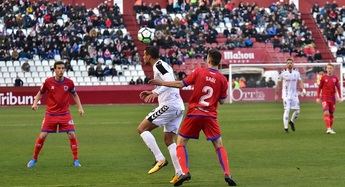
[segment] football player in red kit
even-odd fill
[[[334,74],[333,76],[334,66],[331,64],[327,64],[326,69],[326,74],[322,76],[318,89],[317,93],[317,97],[316,101],[319,103],[321,99],[321,102],[323,110],[323,119],[325,123],[326,127],[326,133],[329,134],[334,134],[336,133],[333,128],[334,115],[335,109],[336,100],[340,101],[341,103],[342,99],[340,88],[339,80]]]
[[[182,81],[161,81],[157,79],[151,80],[150,83],[155,85],[181,88],[185,86],[193,85],[194,89],[191,97],[189,103],[187,114],[178,133],[177,144],[177,154],[183,173],[174,184],[174,186],[182,185],[183,182],[190,179],[187,150],[186,145],[190,138],[195,139],[199,139],[199,133],[202,129],[207,139],[212,142],[214,147],[224,174],[226,183],[231,186],[236,186],[235,182],[232,178],[230,172],[227,152],[222,142],[220,127],[217,118],[217,109],[218,103],[223,104],[227,96],[228,83],[226,78],[217,70],[221,60],[221,53],[215,49],[211,49],[208,53],[207,58],[208,68],[197,68],[188,76]]]
[[[78,159],[78,145],[76,136],[75,131],[74,123],[71,115],[69,109],[69,101],[71,94],[78,108],[78,111],[81,116],[84,114],[84,111],[79,98],[78,94],[76,93],[73,81],[63,76],[65,69],[65,64],[61,61],[57,61],[54,65],[55,76],[46,79],[42,86],[40,90],[35,97],[34,104],[33,102],[32,108],[35,112],[38,108],[38,105],[37,105],[43,94],[46,96],[46,111],[45,116],[43,120],[41,128],[41,132],[37,138],[35,143],[33,157],[27,164],[27,168],[31,168],[36,165],[39,153],[42,148],[48,133],[65,132],[68,134],[70,145],[72,152],[74,160],[73,164],[76,168],[81,166]]]

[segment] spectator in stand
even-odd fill
[[[322,60],[322,56],[320,51],[318,50],[317,49],[314,55],[314,61],[319,62]]]
[[[111,76],[112,74],[111,73],[111,69],[110,71],[109,65],[108,66],[107,64],[103,70],[103,75],[106,76]]]
[[[114,64],[110,70],[111,74],[112,77],[117,76],[118,72],[117,74],[117,69],[116,71]]]
[[[66,72],[71,71],[73,71],[72,65],[71,64],[69,60],[68,59],[65,63],[65,66]]]
[[[135,85],[135,81],[132,79],[134,78],[132,78],[129,83],[129,85]]]
[[[255,78],[250,77],[248,81],[247,82],[247,87],[250,88],[255,88],[256,87],[256,83],[254,79]]]
[[[144,84],[148,84],[148,83],[150,79],[149,77],[145,77],[144,80]]]
[[[96,71],[94,67],[95,66],[91,64],[88,70],[88,76],[96,76]]]
[[[14,84],[15,87],[19,87],[23,86],[24,82],[18,77],[20,76],[16,76],[16,78]]]
[[[236,78],[232,80],[232,85],[234,89],[239,89],[240,88],[239,79],[237,76]]]
[[[259,87],[267,87],[266,77],[262,77],[260,81],[259,82]]]
[[[270,76],[267,82],[267,87],[272,88],[275,86],[275,82],[272,80],[272,76],[271,78]]]
[[[141,77],[138,77],[136,81],[136,83],[137,85],[142,84],[144,84],[143,79],[142,81]]]
[[[22,65],[21,67],[22,71],[26,72],[30,72],[30,65],[26,60]]]
[[[101,63],[98,63],[96,67],[96,71],[95,69],[96,73],[96,77],[100,80],[102,81],[104,77],[102,65]]]
[[[246,81],[245,77],[241,77],[239,80],[239,87],[242,88],[246,88],[247,86],[246,85]]]

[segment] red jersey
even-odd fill
[[[76,93],[73,81],[65,77],[64,77],[62,81],[59,81],[55,80],[55,77],[51,77],[46,79],[42,86],[40,90],[41,94],[46,94],[46,113],[51,114],[65,114],[69,113],[69,104],[70,94],[74,94]]]
[[[331,76],[327,75],[323,75],[325,76],[322,76],[317,93],[318,98],[320,98],[320,91],[321,93],[321,97],[322,101],[326,101],[335,102],[336,98],[335,99],[336,89],[337,89],[340,98],[341,91],[340,93],[340,88],[339,81],[337,77],[333,75]]]
[[[190,99],[187,114],[187,116],[206,116],[210,117],[217,118],[217,109],[218,103],[220,99],[224,99],[227,97],[227,93],[228,85],[227,80],[224,75],[223,75],[217,70],[209,68],[197,68],[188,76],[183,80],[184,86],[194,85],[194,90]]]

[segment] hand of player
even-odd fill
[[[142,91],[139,95],[140,99],[143,100],[149,95],[153,92],[150,91]]]
[[[303,89],[301,93],[302,98],[303,97],[306,96],[307,92],[306,93],[306,89]]]
[[[155,79],[151,79],[151,81],[150,79],[148,83],[152,85],[162,86],[160,85],[162,85],[162,81]]]
[[[319,103],[320,103],[320,99],[318,98],[316,98],[316,102]]]
[[[38,108],[38,107],[37,103],[34,103],[31,107],[32,110],[36,111]]]
[[[337,97],[336,98],[337,102],[340,103],[343,101],[343,98]]]
[[[78,111],[79,115],[82,116],[83,116],[85,112],[84,112],[83,108],[79,108]]]
[[[278,101],[279,97],[278,94],[275,94],[275,101]]]
[[[156,97],[158,97],[158,94],[154,93],[147,95],[144,99],[145,102],[148,103],[149,103],[153,102]]]

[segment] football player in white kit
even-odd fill
[[[163,86],[157,86],[153,91],[144,91],[140,93],[140,98],[148,103],[153,102],[156,97],[158,97],[158,104],[160,105],[147,115],[139,125],[137,129],[141,137],[147,146],[153,153],[156,161],[153,168],[148,171],[149,174],[155,173],[168,164],[166,159],[159,148],[154,137],[151,132],[154,128],[160,127],[164,127],[165,143],[168,148],[175,171],[175,175],[170,182],[173,183],[178,177],[182,174],[182,170],[179,164],[176,154],[176,145],[175,141],[178,129],[183,118],[183,114],[185,107],[178,88],[171,88]],[[175,81],[175,78],[172,67],[165,62],[159,59],[159,49],[151,46],[145,49],[143,58],[145,64],[149,64],[153,67],[154,79],[159,79],[163,81]]]
[[[300,74],[297,70],[293,68],[293,59],[289,58],[286,62],[286,69],[281,72],[276,89],[276,99],[278,99],[278,94],[281,88],[282,92],[282,97],[284,108],[283,120],[284,128],[285,132],[288,132],[288,125],[290,125],[292,131],[295,131],[295,122],[299,115],[300,111],[300,105],[298,95],[298,86],[302,92],[302,96],[306,94],[306,90],[304,88],[303,82],[301,78]],[[290,110],[294,110],[294,111],[292,115],[290,119]]]

